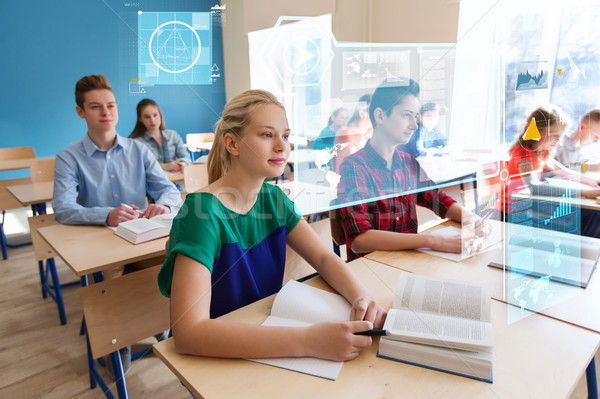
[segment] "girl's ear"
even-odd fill
[[[238,156],[239,154],[239,143],[237,139],[234,135],[230,133],[226,133],[223,138],[224,139],[225,149],[233,156]]]

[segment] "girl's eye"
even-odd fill
[[[269,138],[272,137],[272,134],[268,132],[264,132],[266,133],[263,133],[263,137],[264,136]]]
[[[283,136],[284,140],[288,141],[286,140],[288,140],[290,135],[285,135]]]

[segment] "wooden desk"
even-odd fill
[[[165,246],[168,237],[163,238],[135,245],[114,234],[112,230],[104,226],[74,225],[54,225],[38,229],[41,235],[73,271],[76,275],[80,277],[99,271],[105,270],[109,268],[156,257],[166,253]]]
[[[475,179],[478,168],[481,164],[481,162],[472,160],[456,160],[453,158],[448,156],[440,157],[424,157],[422,156],[417,158],[419,164],[427,174],[429,178],[437,184],[441,184],[456,181],[456,182],[471,181]]]
[[[565,200],[564,198],[555,196],[545,196],[531,195],[529,189],[525,189],[510,195],[517,198],[529,199],[539,201],[553,202],[558,204]],[[571,200],[571,204],[576,207],[583,209],[591,210],[596,212],[600,211],[600,204],[595,199],[587,198],[579,198],[573,197]]]
[[[193,152],[198,152],[202,150],[206,150],[210,151],[212,147],[213,143],[214,142],[204,142],[202,143],[196,143],[192,145],[184,144],[184,146]]]
[[[224,359],[180,355],[176,353],[172,338],[154,345],[155,352],[197,398],[268,398],[272,397],[301,398],[312,397],[345,398],[401,397],[412,398],[433,397],[500,398],[528,397],[533,398],[568,397],[589,362],[591,353],[595,353],[600,344],[600,335],[535,314],[516,323],[507,325],[507,313],[515,308],[497,301],[492,301],[492,320],[495,338],[493,385],[483,382],[393,361],[377,358],[378,338],[373,339],[373,345],[363,350],[357,359],[345,363],[337,380],[331,381],[240,359]],[[384,308],[391,307],[393,292],[401,271],[363,258],[348,264]],[[274,295],[226,315],[222,318],[259,325],[268,316]],[[320,288],[328,288],[319,277],[308,282]]]
[[[48,202],[52,200],[53,192],[53,182],[44,182],[40,183],[36,183],[8,186],[7,189],[23,206],[26,206]]]
[[[521,275],[517,274],[505,273],[501,270],[487,266],[494,256],[493,251],[503,250],[500,243],[494,247],[478,255],[459,262],[455,262],[414,250],[398,251],[376,251],[366,255],[366,258],[406,271],[431,276],[468,281],[488,285],[491,290],[492,298],[500,301],[507,302],[509,282],[512,277]],[[600,270],[595,270],[586,289],[550,281],[548,289],[552,290],[552,305],[546,309],[540,308],[534,303],[530,309],[538,313],[600,333]],[[447,222],[439,226],[458,225],[451,222]],[[534,281],[538,279],[528,278]]]
[[[184,181],[184,176],[183,172],[174,172],[176,173],[165,172],[169,180],[174,183],[177,182]]]

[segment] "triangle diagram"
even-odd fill
[[[541,136],[537,127],[535,120],[535,118],[532,118],[530,123],[522,139],[526,141],[531,140],[540,140]]]

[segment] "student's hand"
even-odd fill
[[[306,346],[308,350],[308,356],[337,361],[344,361],[351,360],[357,357],[361,349],[371,345],[372,341],[370,336],[354,335],[354,333],[373,329],[373,323],[366,321],[353,321],[351,322],[330,322],[320,323],[307,327]]]
[[[162,214],[170,213],[170,209],[167,206],[158,204],[150,204],[146,210],[144,212],[144,217],[148,218],[149,219],[155,216]]]
[[[587,190],[583,190],[581,191],[581,195],[582,197],[591,198],[595,199],[596,197],[600,196],[600,189],[591,189]]]
[[[598,188],[599,186],[598,181],[588,176],[582,176],[579,183],[587,185],[593,188]]]
[[[446,237],[437,235],[430,234],[428,235],[429,241],[429,247],[434,250],[442,252],[457,253],[462,253],[462,238],[460,234],[452,235]]]
[[[350,321],[360,321],[364,320],[373,323],[375,329],[382,329],[387,313],[376,301],[369,297],[360,297],[353,301],[350,317]]]
[[[183,168],[182,162],[174,161],[170,161],[172,162],[164,163],[160,164],[162,169],[168,172],[173,173],[177,173],[182,171],[182,166]]]
[[[488,221],[481,219],[483,218],[478,217],[478,219],[475,223],[475,232],[474,230],[475,235],[479,237],[484,238],[488,237],[490,235],[492,231],[492,226]]]
[[[130,220],[132,220],[138,217],[138,215],[135,211],[138,207],[134,205],[128,206],[122,205],[110,211],[107,217],[106,222],[108,226],[116,226],[120,223]]]

